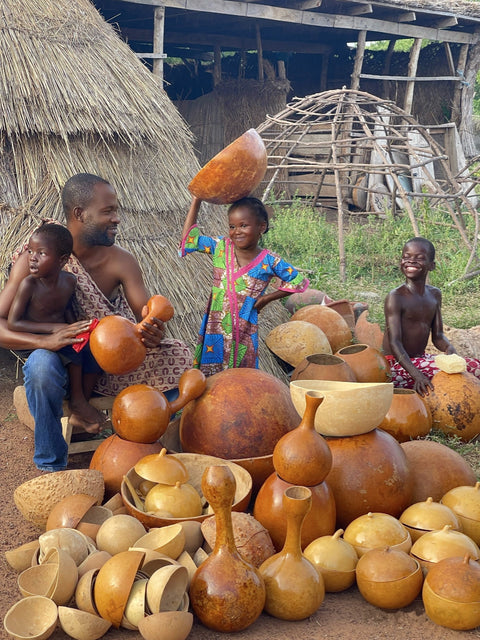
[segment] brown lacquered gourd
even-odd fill
[[[391,369],[389,363],[380,351],[366,344],[356,344],[343,347],[334,354],[345,360],[353,371],[355,375],[357,382],[389,382]]]
[[[292,484],[307,486],[313,486],[323,482],[331,468],[332,456],[326,440],[315,430],[314,422],[316,410],[324,400],[323,395],[314,391],[310,391],[305,394],[306,408],[303,418],[299,426],[282,437],[275,446],[273,454],[273,464],[278,475],[284,480]]]
[[[385,417],[378,427],[390,434],[399,442],[406,442],[413,439],[425,436],[429,433],[432,425],[432,418],[428,406],[420,395],[414,389],[407,389],[395,388],[393,391],[393,396],[391,405]]]
[[[323,602],[325,591],[323,579],[309,560],[303,555],[301,547],[301,530],[303,522],[311,506],[312,499],[311,492],[307,487],[294,486],[286,489],[283,498],[283,508],[287,522],[287,535],[282,551],[264,561],[259,570],[265,582],[266,592],[265,610],[272,616],[286,620],[301,620],[313,614]]]
[[[197,197],[208,202],[219,204],[227,204],[249,195],[258,185],[264,176],[267,166],[267,156],[265,146],[260,135],[252,127],[216,155],[197,173],[188,186],[189,191]]]
[[[283,481],[276,472],[270,475],[259,490],[254,506],[253,515],[269,532],[276,550],[280,551],[285,542],[287,531],[287,524],[283,507],[283,495],[286,489],[294,485]],[[317,485],[309,487],[312,494],[312,507],[306,516],[301,530],[301,545],[303,549],[319,536],[330,535],[335,531],[336,511],[334,495],[326,481]]]
[[[139,323],[135,324],[123,317],[116,315],[107,316],[101,319],[91,334],[89,343],[92,353],[100,367],[105,371],[112,374],[124,374],[134,370],[143,362],[146,354],[146,348],[141,340],[141,330],[144,323],[148,323],[154,317],[164,322],[170,320],[174,314],[173,306],[168,299],[160,295],[154,295],[147,301],[148,314]]]
[[[204,625],[216,631],[227,632],[239,631],[251,625],[261,614],[265,601],[265,585],[257,569],[243,560],[236,549],[231,518],[231,507],[235,491],[235,478],[227,466],[214,466],[206,469],[202,477],[202,491],[215,512],[216,522],[216,538],[214,550],[206,560],[202,563],[193,577],[190,588],[190,601],[195,613]]]
[[[348,364],[341,358],[337,356],[324,353],[315,353],[304,358],[296,367],[291,375],[291,380],[328,380],[350,382],[357,382],[355,374]]]
[[[390,435],[378,428],[367,433],[350,437],[326,438],[333,457],[332,468],[326,479],[333,492],[337,511],[337,526],[344,528],[354,519],[369,512],[384,512],[397,518],[410,503],[413,489],[408,462],[400,444]]]
[[[190,369],[183,373],[179,381],[179,397],[170,403],[163,393],[155,388],[145,384],[131,385],[120,392],[115,399],[112,408],[112,422],[116,432],[121,437],[132,442],[147,443],[154,443],[161,437],[166,430],[172,415],[191,400],[200,396],[206,388],[206,377],[199,369]]]
[[[103,441],[96,449],[91,459],[89,468],[99,471],[103,474],[105,486],[105,492],[107,499],[120,491],[123,476],[142,458],[150,454],[159,453],[162,448],[161,442],[156,442],[148,444],[133,442],[120,438],[117,434],[114,434]]]

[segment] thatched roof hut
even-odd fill
[[[172,333],[192,344],[199,326],[211,279],[211,264],[200,256],[181,259],[177,257],[177,247],[184,217],[190,200],[187,185],[199,168],[192,146],[192,134],[156,78],[148,71],[88,0],[1,0],[0,12],[0,236],[2,249],[0,257],[0,280],[5,279],[12,251],[29,233],[42,217],[62,218],[59,195],[62,186],[71,175],[83,171],[97,174],[109,180],[117,190],[122,208],[121,243],[138,256],[150,290],[169,296],[177,312],[170,325]],[[225,227],[224,210],[210,206],[208,213],[209,232],[218,232]],[[281,321],[283,310],[278,305],[273,320],[265,323],[265,330]],[[267,353],[265,368],[270,368],[271,357]]]

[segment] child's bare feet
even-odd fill
[[[91,405],[86,401],[82,402],[75,402],[71,401],[69,406],[71,413],[69,420],[73,427],[77,427],[82,429],[91,434],[98,434],[103,429],[106,418],[105,414],[101,412]]]

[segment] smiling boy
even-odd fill
[[[435,365],[433,355],[424,353],[430,336],[433,344],[440,351],[446,354],[457,353],[443,331],[443,324],[441,312],[442,297],[439,289],[427,284],[428,272],[435,270],[435,247],[428,239],[416,237],[407,241],[403,247],[400,266],[406,282],[390,292],[386,297],[384,306],[385,320],[385,330],[383,344],[383,350],[392,367],[392,381],[396,387],[412,388],[422,395],[426,395],[433,386],[430,378],[439,370]],[[480,362],[471,358],[464,358],[467,362],[467,370],[480,378]]]

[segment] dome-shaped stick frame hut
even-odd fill
[[[391,102],[367,93],[343,88],[294,99],[285,109],[274,116],[270,116],[256,129],[265,142],[268,158],[268,168],[261,186],[264,200],[282,196],[289,202],[296,196],[307,196],[312,205],[336,209],[340,231],[344,215],[352,211],[382,214],[387,210],[395,214],[408,214],[415,235],[419,235],[416,213],[419,204],[425,201],[442,207],[451,217],[452,223],[471,254],[465,271],[480,265],[477,255],[477,238],[479,230],[479,218],[476,208],[477,200],[472,185],[475,181],[466,169],[455,176],[449,165],[448,157],[426,127],[420,124],[410,115]],[[339,235],[340,275],[345,278],[345,256],[341,231]],[[475,230],[468,233],[462,217],[465,213],[472,215],[475,221]]]

